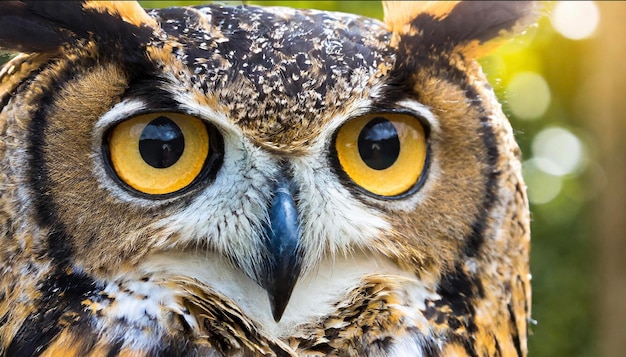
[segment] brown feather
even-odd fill
[[[416,2],[388,1],[384,2],[385,22],[394,34],[392,45],[398,47],[401,37],[403,42],[423,43],[423,47],[438,50],[447,50],[452,45],[454,51],[463,53],[466,57],[478,58],[488,54],[513,35],[521,33],[536,21],[541,7],[537,2],[527,1],[434,1]]]

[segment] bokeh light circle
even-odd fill
[[[552,12],[551,21],[553,26],[560,34],[569,39],[578,40],[590,37],[594,32],[599,22],[600,15],[597,5],[592,1],[559,1],[554,8]]]
[[[534,204],[545,204],[551,201],[557,197],[561,191],[563,185],[563,181],[562,177],[549,174],[541,169],[540,166],[548,164],[540,162],[545,159],[536,158],[532,158],[523,163],[522,167],[524,179],[528,188],[528,197],[530,202]]]
[[[508,107],[513,115],[522,120],[534,120],[540,118],[546,111],[550,105],[551,97],[550,89],[545,79],[540,74],[533,72],[519,72],[511,79],[506,89],[506,96]]]
[[[536,162],[538,168],[549,174],[557,176],[561,176],[574,173],[580,168],[584,157],[584,149],[583,145],[576,135],[566,129],[559,127],[551,127],[541,131],[534,137],[531,149],[534,158],[539,159]]]

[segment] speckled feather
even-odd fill
[[[261,145],[278,150],[283,147],[306,147],[319,135],[320,121],[337,115],[354,100],[366,96],[377,79],[392,67],[393,57],[387,45],[390,35],[381,23],[347,14],[333,14],[316,11],[299,11],[287,8],[268,9],[251,7],[229,8],[204,7],[197,8],[154,10],[151,14],[158,19],[164,32],[177,34],[175,42],[153,43],[156,47],[167,48],[186,70],[184,81],[201,97],[217,98],[219,104],[225,106],[230,118]],[[171,61],[169,53],[164,53],[168,61],[165,66]]]
[[[518,150],[509,124],[476,61],[506,35],[518,33],[535,20],[537,9],[529,2],[429,2],[425,4],[386,3],[385,23],[353,15],[310,10],[216,5],[143,11],[135,2],[41,2],[0,2],[0,21],[16,25],[0,28],[0,48],[24,52],[0,70],[0,285],[0,355],[13,356],[223,356],[525,356],[530,314],[529,215]],[[225,153],[221,171],[198,187],[168,199],[154,200],[122,190],[101,158],[103,139],[110,127],[124,118],[150,111],[174,111],[196,116],[215,126],[223,137]],[[365,194],[338,167],[331,144],[337,130],[346,121],[364,114],[391,111],[411,113],[428,127],[429,162],[421,188],[394,200]],[[265,291],[256,282],[267,253],[260,230],[267,221],[271,190],[284,175],[296,186],[303,271],[280,322],[273,320]]]

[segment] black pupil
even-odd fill
[[[159,117],[149,122],[142,132],[139,141],[139,151],[144,161],[151,166],[155,168],[166,168],[171,166],[179,160],[183,153],[185,145],[183,133],[179,127],[170,119],[160,115]]]
[[[400,142],[397,131],[393,124],[388,120],[382,117],[376,117],[366,124],[359,135],[358,140],[358,147],[361,158],[371,169],[382,170],[391,166],[398,158],[400,151]]]

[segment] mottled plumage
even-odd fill
[[[476,61],[505,37],[520,32],[534,21],[537,10],[531,2],[385,2],[385,22],[348,14],[269,7],[212,5],[144,11],[136,2],[77,1],[71,2],[0,1],[0,49],[22,53],[0,70],[0,312],[0,356],[257,356],[525,356],[530,312],[529,215],[518,150],[508,121]]]

